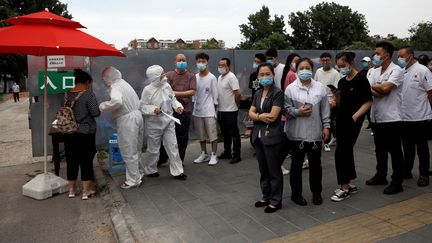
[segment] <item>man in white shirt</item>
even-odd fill
[[[221,74],[218,78],[218,120],[222,134],[224,138],[224,152],[217,157],[220,159],[231,159],[230,163],[233,164],[241,161],[240,153],[241,149],[241,144],[239,130],[237,122],[238,112],[238,108],[240,104],[241,96],[239,86],[239,81],[234,74],[230,70],[230,66],[231,62],[229,58],[221,58],[218,64],[218,72]],[[231,144],[233,144],[232,155],[231,152]]]
[[[209,166],[216,165],[218,161],[216,156],[218,137],[217,133],[216,114],[215,108],[218,104],[218,94],[217,79],[208,69],[209,56],[205,53],[199,53],[195,56],[197,68],[200,72],[196,74],[196,88],[194,108],[192,114],[199,139],[200,139],[201,153],[199,157],[193,161],[196,163],[200,163],[209,161]],[[207,155],[206,138],[210,140],[212,148],[211,156]]]
[[[333,94],[330,89],[327,85],[332,85],[337,88],[338,87],[338,83],[341,78],[340,73],[336,69],[332,67],[332,56],[329,52],[325,52],[320,55],[320,60],[322,67],[316,70],[314,80],[318,81],[324,85],[326,89],[327,95],[330,102],[333,96]],[[335,144],[336,139],[335,117],[336,119],[336,108],[331,108],[331,131],[333,136],[331,140],[328,144],[323,144],[324,151],[329,152],[331,151],[330,146]]]
[[[366,181],[366,185],[383,185],[387,184],[388,152],[391,156],[393,173],[391,184],[384,189],[384,194],[395,194],[403,191],[402,183],[403,179],[403,155],[401,145],[401,95],[403,80],[403,70],[391,61],[394,48],[390,42],[378,42],[376,46],[375,54],[373,58],[374,65],[378,67],[372,71],[370,79],[372,94],[374,98],[371,110],[371,119],[373,123],[372,129],[374,134],[375,149],[377,162],[377,172],[370,180]]]
[[[283,90],[284,89],[280,87],[284,87],[284,80],[282,81],[283,72],[285,65],[281,63],[280,64],[280,59],[278,57],[277,49],[271,48],[267,50],[265,54],[267,59],[267,62],[273,65],[275,75],[274,76],[274,82],[276,87]]]
[[[18,102],[17,101],[19,102],[19,96],[20,88],[19,86],[15,81],[12,87],[13,94],[14,100],[14,102]]]
[[[424,187],[429,185],[429,177],[430,157],[427,133],[429,126],[429,122],[432,118],[432,73],[424,66],[418,63],[414,56],[414,50],[409,46],[401,48],[398,52],[398,63],[404,70],[404,84],[402,88],[402,103],[401,107],[402,129],[402,142],[404,153],[404,179],[411,179],[413,166],[415,157],[416,147],[419,160],[419,171],[420,175],[416,185]]]

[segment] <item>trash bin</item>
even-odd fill
[[[118,134],[114,132],[109,142],[109,172],[111,175],[125,171],[125,164],[122,158],[119,146],[118,145]]]

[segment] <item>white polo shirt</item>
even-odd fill
[[[432,72],[426,67],[416,62],[411,66],[407,69],[404,69],[404,84],[402,88],[402,96],[401,113],[402,121],[421,121],[428,120],[432,119],[432,110],[427,95],[428,91],[432,90]]]
[[[281,88],[281,81],[283,74],[283,72],[285,65],[281,63],[279,63],[274,69],[275,74],[274,76],[275,86],[279,88],[280,90]]]
[[[375,68],[370,74],[370,80],[371,85],[375,84],[379,84],[385,82],[390,82],[397,86],[388,95],[381,97],[374,97],[372,106],[371,111],[371,120],[377,123],[394,122],[401,121],[401,111],[400,113],[401,106],[402,86],[404,78],[403,71],[400,67],[392,62],[385,71],[381,75],[382,67]]]
[[[196,74],[196,90],[194,107],[192,115],[198,117],[216,117],[215,107],[214,106],[218,104],[218,96],[217,79],[213,74],[209,72],[206,76],[202,77],[198,74]]]
[[[239,81],[236,77],[231,71],[224,76],[220,75],[218,78],[218,104],[219,102],[218,109],[219,111],[226,112],[238,111],[238,108],[235,99],[234,91],[239,89]]]
[[[318,81],[324,85],[326,89],[327,96],[331,96],[333,95],[329,87],[326,86],[328,85],[333,85],[337,88],[338,87],[338,83],[342,76],[341,75],[336,69],[332,68],[329,69],[331,70],[325,71],[322,66],[321,68],[317,69],[314,79],[317,81]]]

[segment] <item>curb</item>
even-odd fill
[[[140,239],[144,239],[144,234],[136,220],[136,218],[130,207],[125,200],[115,183],[106,170],[102,169],[102,163],[95,156],[94,165],[95,180],[97,181],[97,190],[100,194],[101,197],[110,216],[114,237],[118,243],[140,242]]]

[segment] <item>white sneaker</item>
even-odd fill
[[[282,165],[281,168],[283,176],[284,175],[288,175],[290,171],[287,169]]]
[[[324,144],[324,151],[326,152],[330,152],[331,150],[329,144]]]
[[[335,146],[336,144],[336,139],[335,138],[331,138],[330,142],[327,144],[330,146]]]
[[[194,163],[200,163],[204,162],[209,161],[210,157],[209,159],[209,155],[204,152],[202,152],[198,158],[194,160]]]
[[[303,164],[302,167],[302,169],[306,169],[309,168],[309,163],[308,159],[306,159]]]
[[[218,162],[217,156],[213,153],[212,152],[209,163],[207,164],[210,166],[216,165]]]

